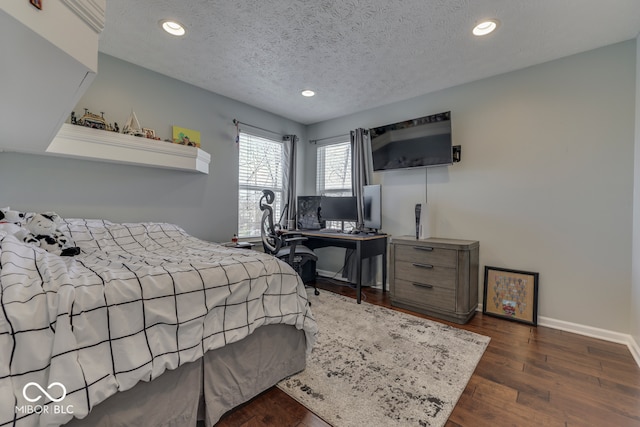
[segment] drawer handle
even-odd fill
[[[426,288],[430,289],[433,288],[433,285],[428,284],[424,284],[415,282],[411,283],[415,286]]]
[[[431,269],[435,267],[434,266],[429,264],[427,264],[413,263],[412,265],[416,267],[427,269]]]
[[[414,246],[413,248],[417,250],[428,251],[432,251],[435,249],[432,247]]]

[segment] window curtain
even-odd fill
[[[366,185],[372,184],[373,178],[373,163],[372,158],[371,143],[368,130],[359,128],[354,131],[351,131],[350,136],[352,148],[352,180],[353,194],[357,199],[357,215],[358,219],[357,226],[358,229],[363,229],[364,225],[363,188]]]
[[[284,216],[282,219],[281,225],[286,228],[295,228],[296,220],[296,193],[297,147],[298,137],[295,135],[285,135],[283,138],[285,156],[284,178],[285,194],[285,205]]]
[[[363,186],[368,185],[373,183],[373,166],[370,136],[368,130],[359,128],[350,132],[350,137],[352,152],[352,188],[353,194],[357,199],[357,228],[361,230],[364,226]],[[378,266],[378,261],[377,257],[373,257],[362,260],[361,282],[363,286],[374,286],[376,282]],[[343,277],[347,278],[350,283],[356,283],[357,260],[355,258],[355,250],[347,250],[345,256],[345,267],[343,273]]]

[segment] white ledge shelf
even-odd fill
[[[199,148],[185,146],[162,141],[154,140],[84,127],[65,123],[47,149],[47,153],[64,156],[110,162],[197,172],[208,174],[211,155]]]

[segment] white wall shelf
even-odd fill
[[[65,123],[46,150],[49,154],[102,161],[197,172],[208,174],[211,155],[199,148],[185,146],[162,141],[154,140],[84,127]]]

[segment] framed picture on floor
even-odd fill
[[[539,273],[485,266],[483,302],[483,314],[485,314],[531,325],[537,325],[537,309]]]

